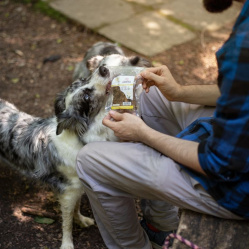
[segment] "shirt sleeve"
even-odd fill
[[[210,137],[200,143],[198,150],[199,161],[202,168],[208,176],[219,181],[237,181],[243,173],[249,172],[249,85],[249,34],[248,36],[249,25],[246,30],[242,30],[231,36],[229,40],[217,53],[217,58],[219,70],[218,84],[219,84],[221,95],[217,102],[216,111],[214,115],[214,119],[213,130]]]

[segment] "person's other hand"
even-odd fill
[[[147,125],[143,122],[141,118],[140,118],[135,115],[128,113],[119,113],[115,111],[110,111],[107,116],[103,119],[102,123],[106,126],[113,130],[115,135],[116,136],[122,140],[127,141],[141,141],[142,137],[142,129],[146,127]]]

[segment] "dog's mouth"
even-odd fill
[[[110,76],[109,81],[106,86],[106,95],[110,95],[112,91],[111,90],[112,86],[112,82],[114,78],[120,75],[120,73],[117,73],[112,71],[108,69],[109,71]]]
[[[106,84],[105,93],[106,96],[111,94],[112,83],[113,79],[119,75],[120,73],[115,72],[114,70],[110,70],[110,69],[104,66],[100,66],[98,70],[99,70],[99,74],[103,79],[104,77],[107,78],[103,81],[106,82],[103,84]],[[107,85],[106,83],[107,81]]]
[[[111,90],[111,85],[112,83],[113,82],[109,81],[106,87],[106,95],[109,95]]]

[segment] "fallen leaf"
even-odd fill
[[[36,67],[37,69],[41,69],[42,65],[40,62]]]
[[[20,50],[15,50],[15,53],[20,56],[22,57],[24,55],[22,51]]]
[[[51,24],[51,28],[54,29],[56,28],[56,24],[52,23],[54,24]]]
[[[37,47],[38,46],[34,43],[33,43],[30,48],[32,49],[30,50],[35,50]]]
[[[19,78],[13,78],[11,79],[12,83],[14,83],[15,84],[19,82]]]
[[[59,37],[56,42],[58,43],[56,44],[60,44],[62,41],[61,37],[60,39]]]
[[[54,220],[53,219],[44,217],[36,216],[34,219],[34,221],[40,224],[52,224],[56,221]]]
[[[61,55],[54,55],[47,57],[43,60],[43,64],[47,63],[48,62],[54,62],[60,59],[61,57]]]
[[[71,65],[67,67],[68,72],[69,71],[73,71],[74,67],[75,66]]]
[[[184,61],[182,60],[180,60],[179,63],[179,65],[184,65]]]

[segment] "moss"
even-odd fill
[[[68,18],[64,16],[64,15],[50,7],[48,3],[49,2],[47,2],[40,0],[12,0],[15,2],[26,4],[30,4],[35,10],[40,12],[56,20],[61,22],[65,22],[68,21]]]
[[[193,32],[196,32],[196,29],[190,25],[185,23],[178,19],[174,17],[169,15],[170,16],[166,16],[167,19],[187,29]]]
[[[156,9],[152,6],[138,3],[134,2],[129,2],[133,8],[136,13],[141,13],[147,11],[152,11]]]

